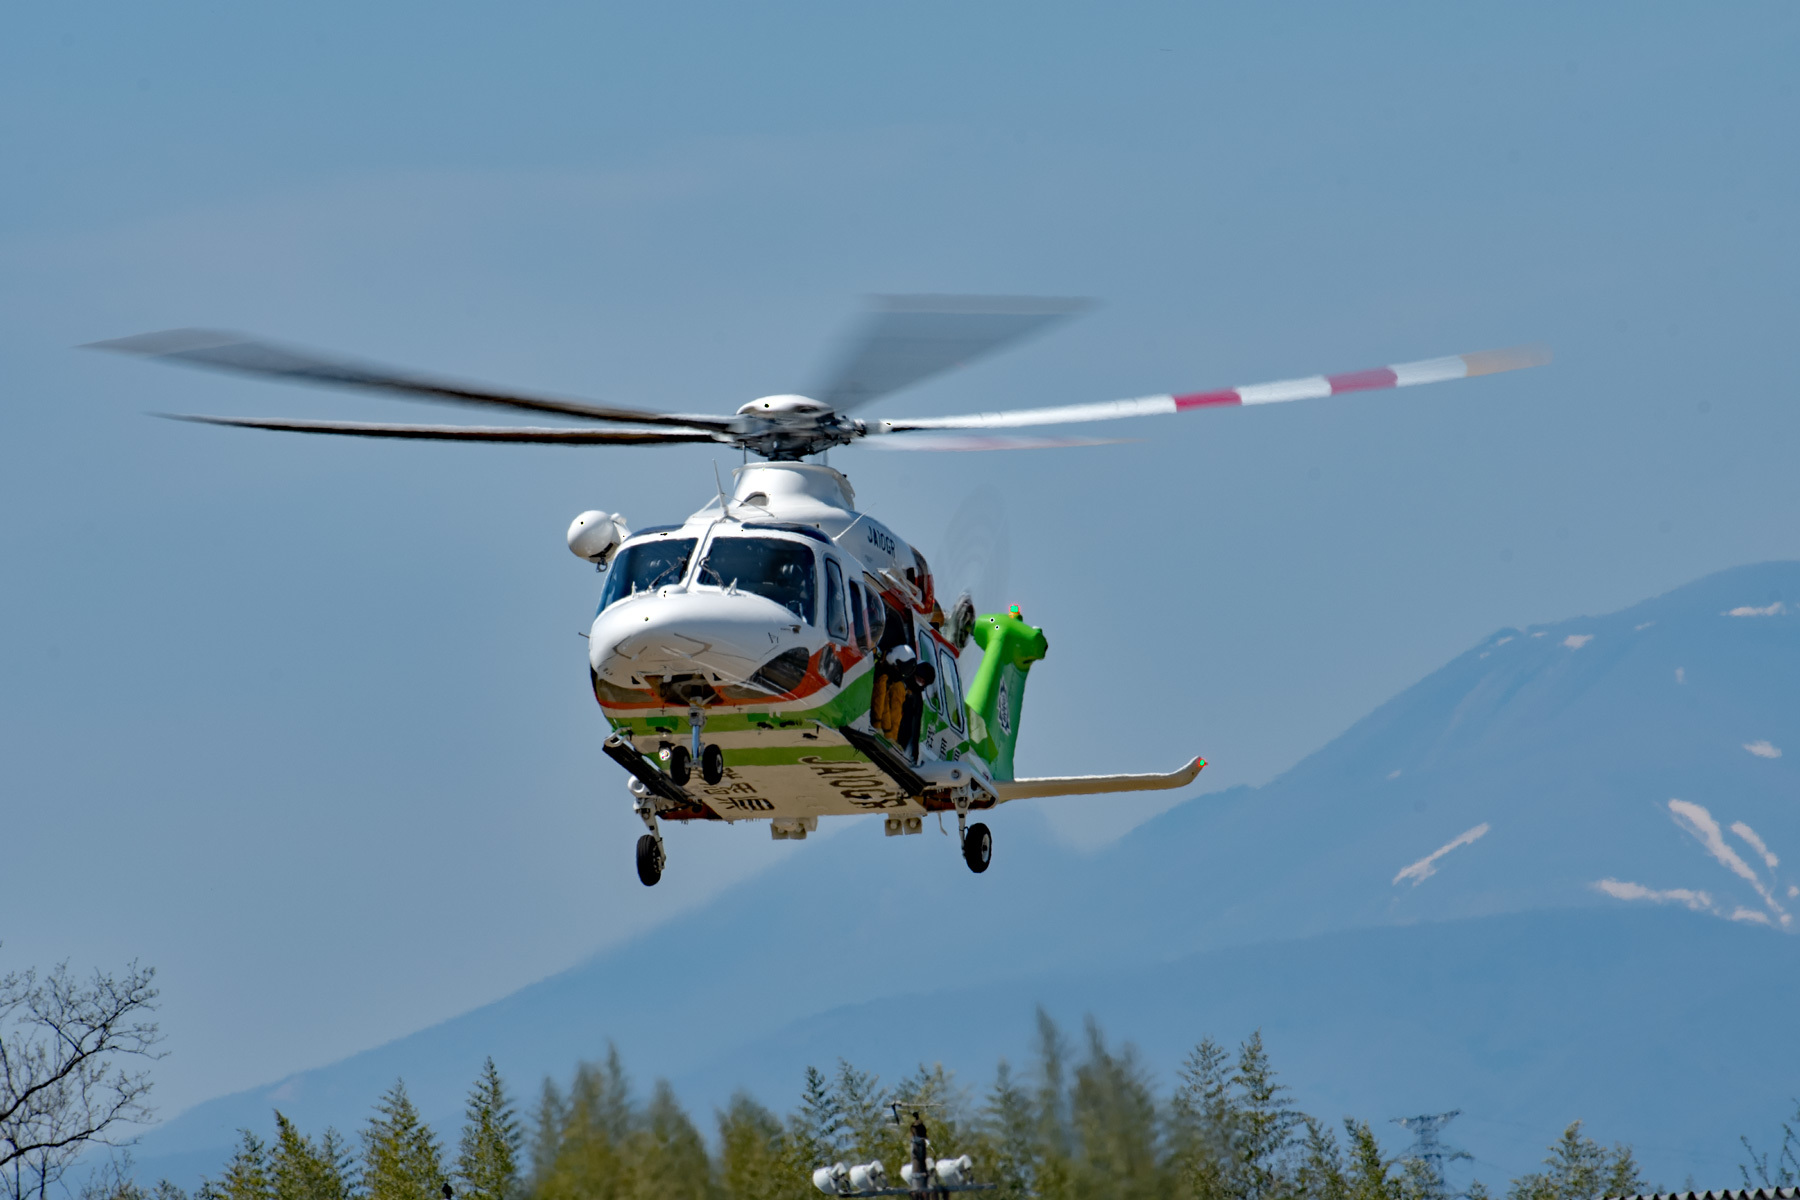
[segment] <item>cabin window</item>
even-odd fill
[[[848,643],[850,639],[849,627],[845,614],[845,588],[841,568],[835,560],[827,558],[825,563],[826,581],[825,617],[828,636],[840,643]]]
[[[865,575],[863,586],[871,649],[878,650],[885,649],[884,639],[888,626],[888,606],[882,598],[881,587],[870,577]]]
[[[932,681],[923,691],[922,695],[928,706],[941,713],[945,711],[940,696],[941,679],[935,665],[936,661],[934,643],[928,632],[920,631],[918,638],[918,661],[922,664],[932,665]]]
[[[945,712],[954,728],[960,733],[964,731],[965,725],[960,679],[954,654],[946,648],[940,647],[938,653],[940,694]]]
[[[601,611],[621,599],[640,592],[648,592],[677,583],[686,575],[689,561],[698,541],[692,538],[657,540],[628,544],[617,552],[609,569],[600,604]]]
[[[814,623],[816,599],[815,560],[811,548],[799,542],[767,538],[717,537],[711,543],[696,580],[699,584],[735,589],[769,598],[806,623]]]
[[[851,581],[848,585],[850,615],[856,643],[863,650],[873,650],[874,644],[869,635],[866,612],[861,588],[858,583]]]
[[[919,591],[925,604],[928,608],[935,602],[934,584],[929,566],[924,556],[915,548],[911,548],[916,570],[909,569],[907,573]]]

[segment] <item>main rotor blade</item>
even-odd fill
[[[1118,444],[1140,440],[1118,438],[1015,436],[979,434],[939,434],[921,433],[889,438],[863,439],[851,444],[885,450],[910,451],[972,451],[1050,449]]]
[[[1169,394],[1109,402],[931,418],[884,420],[870,424],[871,434],[901,433],[906,431],[1006,428],[1094,421],[1173,413],[1196,408],[1252,405],[1331,396],[1349,392],[1413,386],[1542,365],[1552,360],[1549,350],[1540,346],[1524,346],[1399,364],[1369,370],[1313,377],[1207,392],[1178,395]]]
[[[578,428],[446,426],[244,418],[178,414],[160,414],[170,419],[198,423],[291,432],[405,439],[552,444],[559,445],[717,443],[718,439],[706,431],[583,429]]]
[[[158,358],[192,366],[275,379],[380,392],[403,397],[558,414],[590,420],[678,426],[730,431],[736,424],[731,418],[675,415],[646,410],[534,396],[416,374],[376,364],[359,363],[306,350],[273,344],[230,332],[198,329],[178,329],[88,344],[87,348]]]
[[[965,364],[1034,333],[1089,306],[1081,299],[1053,298],[926,295],[877,297],[874,307],[815,397],[840,413],[935,375]]]

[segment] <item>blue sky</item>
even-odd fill
[[[1009,602],[1048,631],[1051,657],[1034,673],[1019,761],[1034,773],[1164,768],[1203,752],[1208,787],[1266,780],[1495,627],[1613,609],[1727,565],[1800,555],[1800,408],[1795,401],[1800,17],[1792,7],[1039,5],[316,5],[98,5],[14,11],[0,45],[0,505],[1,940],[6,963],[151,961],[163,970],[172,1055],[159,1071],[166,1110],[376,1043],[510,991],[796,853],[832,853],[830,841],[776,846],[753,830],[677,831],[665,883],[645,892],[629,868],[635,827],[586,687],[582,641],[599,580],[561,545],[568,519],[595,506],[647,523],[681,517],[711,494],[713,452],[342,444],[154,422],[149,409],[402,420],[430,409],[162,369],[73,351],[77,343],[177,325],[219,325],[482,379],[675,409],[711,411],[808,384],[867,292],[958,291],[1091,295],[1101,307],[1041,342],[881,405],[893,415],[1084,401],[1248,383],[1542,339],[1559,355],[1553,367],[1428,389],[1130,424],[1131,445],[1006,456],[840,454],[866,508],[940,556],[954,512],[983,487],[1005,497]],[[1092,844],[1156,811],[1147,800],[1066,800],[1041,806],[1066,838]]]

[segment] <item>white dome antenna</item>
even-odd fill
[[[570,549],[577,557],[604,567],[620,544],[631,535],[626,520],[622,514],[610,514],[597,510],[589,510],[578,515],[569,526],[566,537]]]

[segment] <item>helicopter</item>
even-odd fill
[[[566,530],[569,549],[605,576],[587,638],[591,692],[610,728],[601,749],[624,771],[633,809],[647,829],[636,844],[636,871],[646,887],[659,882],[667,862],[663,823],[765,821],[774,839],[804,839],[821,817],[881,814],[888,837],[921,833],[926,816],[955,814],[961,856],[976,874],[992,863],[992,830],[972,817],[1013,799],[1171,789],[1189,786],[1206,764],[1199,756],[1166,773],[1021,778],[1013,762],[1027,678],[1049,643],[1016,606],[980,615],[966,592],[945,606],[926,556],[882,521],[860,508],[849,477],[828,464],[830,450],[851,447],[920,451],[1034,449],[1102,444],[1116,439],[1012,434],[1012,430],[1283,402],[1455,380],[1545,364],[1548,352],[1527,346],[1204,392],[948,416],[862,420],[855,409],[1039,333],[1087,306],[1075,299],[944,295],[879,297],[818,389],[752,399],[728,414],[681,414],[540,395],[435,377],[213,330],[180,329],[91,344],[92,348],[269,379],[552,416],[582,424],[543,426],[408,424],[168,414],[173,419],[241,428],[364,437],[581,446],[698,444],[740,449],[745,460],[705,505],[681,522],[633,529],[623,514],[586,510]],[[964,656],[972,640],[982,653],[964,690]]]

